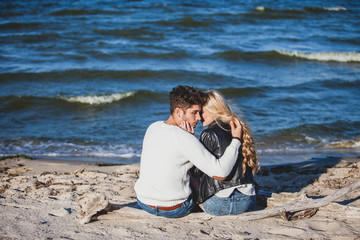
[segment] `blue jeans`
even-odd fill
[[[159,210],[157,207],[153,208],[143,203],[138,199],[137,200],[138,205],[144,210],[149,213],[158,216],[160,216],[168,218],[180,218],[185,216],[189,214],[192,210],[194,206],[192,196],[190,196],[183,204],[182,206],[174,210]]]
[[[229,197],[225,198],[221,198],[215,195],[205,201],[201,205],[204,211],[209,214],[217,216],[228,215],[234,215],[242,213],[252,209],[251,208],[255,206],[256,200],[256,195],[252,196],[246,195],[242,193],[237,190],[235,190]]]

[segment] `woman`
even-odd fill
[[[226,178],[220,178],[208,176],[195,167],[191,170],[193,187],[194,199],[204,211],[212,215],[235,215],[250,210],[256,202],[255,183],[252,176],[259,170],[260,166],[257,160],[257,154],[254,148],[254,143],[251,132],[247,124],[242,121],[240,121],[243,129],[241,141],[242,144],[238,159],[230,175]],[[203,126],[209,127],[201,133],[200,140],[205,147],[213,154],[217,157],[220,157],[232,140],[229,123],[234,119],[235,115],[224,98],[219,92],[213,90],[206,93],[209,98],[203,107],[202,120]]]

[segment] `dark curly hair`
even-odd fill
[[[202,105],[206,102],[207,98],[207,96],[202,92],[192,87],[180,85],[177,85],[179,86],[173,88],[169,95],[170,105],[170,113],[172,114],[177,107],[183,109],[181,110],[185,111],[193,105],[197,105],[198,104]]]

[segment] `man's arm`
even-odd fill
[[[200,136],[200,141],[205,147],[205,148],[215,156],[219,159],[222,155],[222,153],[218,155],[214,153],[219,152],[219,139],[217,135],[212,131],[206,131],[206,130],[202,132]],[[217,180],[225,180],[226,178],[227,177],[223,177],[213,176],[211,177]]]
[[[198,168],[202,171],[209,176],[217,176],[223,178],[227,177],[230,173],[233,167],[236,162],[238,155],[238,150],[241,144],[239,140],[242,132],[242,128],[239,121],[235,119],[231,124],[232,134],[233,138],[230,144],[226,149],[222,157],[218,159],[214,156],[192,135],[184,131],[178,136],[179,144],[187,158]]]

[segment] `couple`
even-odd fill
[[[188,215],[197,203],[206,212],[213,215],[219,215],[238,214],[246,211],[254,205],[256,197],[254,187],[253,174],[258,170],[259,166],[251,135],[246,124],[237,119],[221,95],[215,91],[204,93],[191,87],[178,85],[170,93],[170,117],[165,121],[158,121],[149,126],[144,137],[140,166],[140,176],[134,187],[137,195],[137,201],[140,207],[151,214],[171,218],[176,218]],[[199,120],[202,120],[204,126],[209,126],[200,136],[200,141],[192,134]]]

